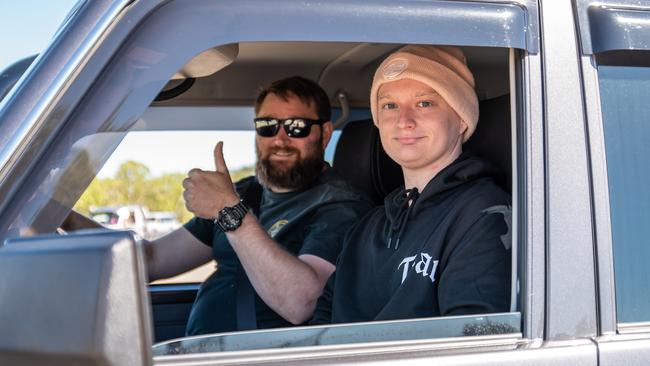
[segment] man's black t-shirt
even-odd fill
[[[291,253],[297,256],[307,254],[318,256],[335,265],[346,230],[371,208],[371,203],[337,176],[332,169],[328,168],[311,188],[305,190],[286,193],[276,193],[264,188],[260,207],[259,222],[274,240]],[[230,245],[225,234],[212,221],[195,217],[183,226],[195,237],[213,248],[213,255],[217,262],[217,269],[201,286],[191,312],[186,331],[187,335],[192,335],[232,331],[237,330],[237,309],[236,300],[238,271],[241,267],[238,257]],[[282,318],[266,305],[259,296],[255,293],[255,305],[258,329],[290,326],[291,324]],[[255,177],[249,177],[235,184],[238,193],[242,198],[249,184],[256,181]]]

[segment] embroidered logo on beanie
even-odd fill
[[[396,59],[384,67],[383,72],[384,78],[391,80],[396,78],[398,76],[408,68],[408,61],[405,59]]]

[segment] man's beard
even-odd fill
[[[267,187],[274,187],[292,191],[305,189],[312,185],[321,174],[324,164],[324,150],[321,143],[316,143],[313,148],[306,152],[303,156],[299,155],[300,151],[292,147],[271,147],[265,156],[261,156],[260,150],[256,147],[257,158],[256,169],[256,175],[261,184]],[[288,164],[284,162],[275,162],[271,161],[270,156],[278,151],[295,153],[299,158],[295,161]]]

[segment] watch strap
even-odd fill
[[[246,214],[248,211],[248,209],[241,199],[236,205],[229,207],[232,209],[236,212],[237,216],[240,216],[243,220],[243,218]]]

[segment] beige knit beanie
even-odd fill
[[[451,46],[429,46],[409,45],[400,49],[385,59],[375,73],[370,94],[371,112],[374,120],[377,124],[378,108],[377,94],[382,84],[403,79],[411,79],[427,85],[434,89],[466,123],[468,127],[463,136],[463,143],[472,135],[476,127],[479,113],[478,100],[474,87],[474,78],[467,66],[465,57],[461,49]]]

